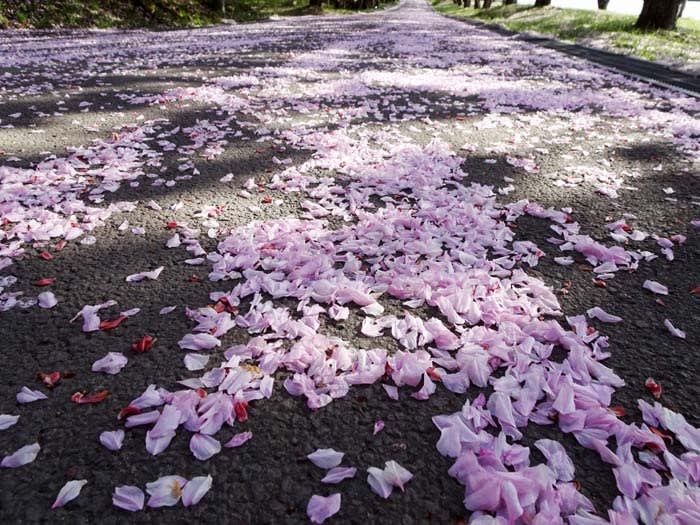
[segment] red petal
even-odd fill
[[[200,277],[198,275],[194,274],[188,278],[189,283],[190,282],[198,282],[200,281]]]
[[[119,326],[123,321],[128,318],[125,316],[120,316],[116,318],[111,320],[105,320],[100,322],[99,327],[100,330],[110,330],[115,328]]]
[[[206,391],[202,388],[199,388],[195,390],[199,397],[203,399],[204,398],[208,395]]]
[[[613,406],[609,407],[609,410],[614,414],[619,417],[622,417],[626,415],[626,411],[624,407],[617,405],[619,406]]]
[[[39,257],[44,260],[49,261],[53,259],[53,255],[47,251],[44,251],[39,254]]]
[[[441,381],[441,377],[439,373],[437,373],[434,367],[431,367],[426,370],[426,372],[430,378],[434,381]]]
[[[657,428],[650,425],[649,429],[651,432],[672,444],[674,442],[673,438],[670,434],[663,432]]]
[[[67,245],[67,241],[62,239],[56,243],[55,248],[56,251],[62,251],[65,247]]]
[[[151,349],[156,340],[156,339],[149,335],[146,335],[131,345],[131,350],[136,353],[143,353]]]
[[[93,404],[101,402],[108,396],[109,392],[105,389],[96,392],[91,394],[86,395],[81,392],[75,392],[71,397],[71,401],[78,404]]]
[[[54,278],[42,278],[33,282],[33,285],[38,286],[48,286],[54,284],[56,279]]]
[[[700,295],[700,285],[698,285],[690,291],[691,294]]]
[[[267,195],[262,198],[262,203],[267,204],[271,204],[273,201],[272,197],[268,195]]]
[[[661,385],[656,382],[653,378],[648,378],[645,382],[645,387],[656,399],[660,398],[662,393],[662,389]]]
[[[61,380],[61,375],[59,371],[55,371],[50,373],[41,373],[41,372],[37,374],[37,378],[41,381],[49,388],[53,388]]]
[[[178,227],[178,223],[175,221],[168,221],[166,224],[166,228],[169,229],[174,229]]]
[[[237,419],[242,422],[246,421],[248,417],[247,410],[248,402],[244,400],[244,401],[234,403],[234,411]]]
[[[133,406],[129,405],[120,410],[119,414],[118,415],[118,420],[121,420],[129,416],[139,414],[141,413],[141,409],[138,408]]]
[[[594,279],[593,282],[594,286],[598,287],[599,288],[606,288],[607,286],[606,282],[604,280],[598,279]]]

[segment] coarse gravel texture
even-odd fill
[[[220,440],[247,429],[255,436],[241,448],[225,451],[204,463],[194,459],[187,448],[190,434],[181,430],[166,451],[154,458],[144,448],[145,428],[128,429],[122,450],[110,453],[97,442],[101,431],[122,428],[115,415],[150,384],[176,389],[177,381],[193,376],[182,364],[183,351],[176,344],[192,328],[183,311],[210,304],[209,293],[225,289],[229,284],[207,280],[210,265],[188,266],[185,248],[165,249],[169,220],[201,227],[200,211],[219,206],[211,239],[202,226],[201,245],[209,253],[232,229],[252,222],[301,215],[303,195],[265,188],[265,183],[288,166],[275,163],[279,156],[297,167],[314,158],[314,151],[259,139],[256,129],[305,125],[325,132],[347,117],[347,133],[386,132],[424,146],[438,137],[463,159],[464,182],[514,188],[497,198],[502,205],[527,198],[546,207],[567,208],[586,234],[612,245],[604,225],[632,212],[636,228],[663,236],[686,234],[687,241],[674,249],[674,261],[661,257],[614,276],[604,289],[591,285],[591,267],[580,257],[573,266],[557,266],[548,220],[520,217],[513,226],[518,239],[534,241],[546,254],[529,272],[556,291],[565,315],[575,315],[597,305],[625,319],[617,325],[590,322],[610,338],[610,358],[604,362],[626,381],[611,403],[626,408],[625,422],[641,421],[636,399],[653,400],[643,384],[650,375],[663,386],[663,404],[699,426],[700,298],[688,292],[700,283],[700,231],[688,225],[700,216],[699,136],[690,134],[683,143],[673,142],[673,117],[680,115],[697,128],[697,105],[685,95],[654,89],[603,71],[578,59],[546,53],[580,73],[581,90],[567,78],[534,77],[531,62],[520,70],[498,66],[498,52],[539,56],[536,47],[438,17],[420,2],[403,2],[398,8],[371,15],[289,19],[265,23],[175,32],[117,31],[0,32],[0,80],[0,165],[31,168],[50,155],[66,156],[66,149],[113,138],[123,125],[138,126],[155,119],[156,133],[234,117],[220,153],[204,158],[198,149],[191,157],[198,173],[176,181],[182,155],[149,144],[163,156],[135,188],[126,183],[95,206],[122,201],[140,201],[133,212],[115,213],[91,233],[97,241],[89,246],[73,240],[49,262],[36,256],[44,247],[31,247],[0,273],[19,279],[12,289],[34,297],[40,290],[30,283],[51,276],[58,305],[51,309],[15,308],[0,313],[0,413],[21,415],[18,424],[0,433],[0,457],[37,440],[42,448],[37,461],[18,469],[0,469],[0,522],[5,523],[303,523],[310,495],[342,492],[342,510],[327,523],[459,523],[469,517],[463,505],[464,487],[446,473],[453,461],[440,455],[435,446],[440,434],[430,417],[455,412],[486,388],[455,395],[441,386],[426,402],[410,398],[411,388],[402,388],[400,401],[390,401],[379,384],[351,387],[348,395],[312,412],[301,397],[291,397],[277,380],[273,397],[250,404],[248,421],[223,431]],[[114,486],[145,484],[169,473],[190,477],[211,474],[213,488],[197,506],[151,509],[131,514],[111,506]],[[609,465],[552,426],[529,425],[524,431],[525,446],[544,436],[562,442],[574,462],[582,491],[603,515],[618,492]],[[154,104],[133,97],[156,96],[177,87],[200,87],[216,77],[260,74],[278,68],[258,86],[242,89],[241,96],[258,104],[255,111],[226,113],[215,101],[185,100]],[[366,467],[380,465],[392,458],[414,474],[404,493],[397,490],[386,501],[374,495],[366,481]],[[577,164],[628,174],[616,199],[601,195],[589,181],[567,187],[554,184]],[[105,320],[130,307],[142,310],[115,330],[84,333],[72,318],[83,306],[116,299]],[[601,89],[612,107],[622,100],[673,115],[655,132],[641,125],[639,115],[622,116],[590,102],[571,108],[569,102]],[[324,473],[305,458],[318,447],[345,451],[344,464],[358,467],[358,476],[333,487],[319,483]],[[343,96],[324,85],[336,79],[357,80],[364,71],[374,74],[376,94]],[[343,324],[327,320],[327,331],[362,349],[383,344],[360,335],[358,319]],[[124,352],[129,364],[116,376],[89,372],[93,362],[108,352]],[[88,479],[79,497],[62,509],[48,510],[58,491],[69,479]],[[402,34],[402,23],[411,19],[441,32],[423,34],[413,47],[402,45],[414,33]],[[445,70],[466,77],[478,69],[479,84],[471,87],[438,85]],[[93,392],[107,388],[110,396],[98,405],[75,405],[69,398],[76,391]],[[396,66],[411,61],[416,82],[382,84]],[[23,385],[46,392],[48,400],[17,406],[15,396]],[[50,391],[34,378],[38,372],[73,371]],[[640,286],[647,278],[663,282],[672,293],[661,302]],[[158,338],[152,351],[136,355],[129,350],[131,343],[147,333]],[[126,275],[165,266],[159,279],[126,284]],[[222,338],[222,349],[251,338],[243,328],[235,328]],[[493,96],[515,96],[521,108],[515,111],[501,100],[488,99],[488,74],[494,79]],[[534,158],[540,171],[530,174],[508,162],[508,158]],[[671,336],[662,323],[667,317],[688,334],[685,341]],[[351,111],[374,97],[378,111],[354,117]],[[289,74],[285,101],[271,98],[285,74]],[[497,47],[492,53],[470,54],[470,45],[487,45],[491,38]],[[319,114],[295,113],[304,102],[318,103]],[[651,238],[634,246],[661,255]],[[178,132],[170,139],[182,147],[194,138]],[[240,196],[251,176],[257,183],[250,197]],[[161,173],[173,186],[149,184]],[[386,428],[373,437],[374,422],[382,419]],[[175,312],[159,316],[160,308],[174,304]],[[136,225],[145,229],[144,236],[130,232]],[[257,91],[270,88],[269,102]],[[540,452],[532,448],[532,459],[541,462]],[[395,340],[383,342],[393,352]],[[152,199],[162,210],[145,205]]]

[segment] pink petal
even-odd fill
[[[178,343],[181,349],[196,350],[208,350],[221,345],[221,341],[210,334],[206,333],[200,333],[196,334],[186,334]]]
[[[187,507],[197,504],[211,488],[213,479],[210,475],[204,477],[204,476],[192,478],[185,486],[182,492],[182,501],[184,506]]]
[[[48,399],[47,396],[40,391],[36,390],[32,390],[25,386],[23,386],[19,393],[15,396],[18,403],[23,404],[29,403],[40,400]]]
[[[323,483],[336,484],[346,479],[354,477],[357,469],[353,467],[336,467],[327,471],[326,476],[320,481]]]
[[[602,322],[609,323],[617,323],[622,321],[622,318],[608,313],[599,307],[595,307],[587,310],[588,317],[595,318]]]
[[[102,445],[108,449],[113,451],[120,450],[122,446],[125,435],[124,430],[117,430],[115,431],[105,431],[100,434],[99,440]]]
[[[0,414],[0,430],[4,430],[11,427],[16,424],[20,416],[16,415]]]
[[[307,515],[312,523],[322,524],[326,519],[335,514],[340,510],[341,502],[341,493],[337,493],[326,497],[317,495],[313,495],[310,499],[307,506]]]
[[[190,450],[197,459],[204,462],[221,451],[221,446],[220,442],[211,436],[199,433],[195,433],[190,440]]]
[[[668,295],[668,288],[660,283],[652,280],[647,280],[643,283],[642,287],[653,292],[654,293],[664,295]]]
[[[17,468],[30,463],[35,460],[41,448],[37,442],[20,448],[12,454],[4,457],[0,463],[0,467],[9,468]]]
[[[126,282],[138,282],[147,279],[153,280],[157,279],[165,267],[161,266],[151,271],[140,272],[135,274],[132,274],[126,277]]]
[[[87,480],[73,480],[66,483],[60,490],[55,501],[54,502],[51,507],[53,509],[63,507],[67,503],[78,497],[83,486],[87,484]]]
[[[48,291],[47,292],[43,292],[39,294],[37,298],[38,300],[38,304],[41,308],[48,309],[53,308],[58,302],[55,296],[52,292]]]
[[[121,487],[116,487],[112,499],[113,505],[122,509],[133,512],[142,510],[144,506],[145,495],[141,489],[135,486],[119,486]]]
[[[385,499],[389,497],[393,490],[393,485],[386,479],[384,471],[375,467],[369,467],[367,470],[369,474],[368,475],[367,481],[374,492],[381,497]]]
[[[377,420],[374,425],[373,434],[374,435],[375,435],[384,429],[385,424],[383,420]]]
[[[404,490],[404,484],[411,480],[413,476],[409,471],[393,460],[391,460],[385,463],[385,478],[388,482],[397,487],[402,491]]]
[[[147,483],[146,488],[146,492],[151,496],[147,504],[150,507],[172,506],[178,503],[181,497],[183,488],[187,482],[185,478],[175,475],[171,475],[162,477],[153,482]]]
[[[686,333],[678,328],[674,327],[670,320],[666,319],[665,318],[664,323],[664,324],[669,331],[672,335],[679,338],[684,339],[686,338]]]
[[[241,446],[251,439],[253,436],[252,432],[246,431],[248,432],[242,432],[234,435],[228,442],[224,444],[224,447],[231,448],[236,448]]]
[[[123,367],[127,364],[128,360],[122,353],[116,352],[109,352],[106,356],[94,362],[91,368],[93,372],[101,372],[112,375],[119,373]]]
[[[320,468],[329,469],[337,466],[341,463],[344,453],[336,451],[333,449],[319,449],[308,455],[307,458],[315,465]]]

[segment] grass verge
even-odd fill
[[[532,32],[549,36],[561,40],[610,50],[676,66],[692,66],[695,62],[700,69],[700,21],[685,19],[679,19],[677,30],[642,31],[634,27],[636,16],[621,15],[599,11],[554,8],[554,7],[541,8],[519,5],[497,5],[489,9],[461,8],[450,1],[442,0],[433,0],[432,4],[435,10],[446,15],[479,20],[519,32]]]

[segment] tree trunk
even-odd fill
[[[221,13],[221,15],[225,16],[226,14],[226,1],[224,0],[215,0],[209,5],[213,5],[214,9]]]
[[[675,28],[682,0],[644,0],[642,11],[636,23],[637,28],[650,30],[655,29],[673,29]]]
[[[504,0],[503,3],[503,5],[512,5],[517,4],[517,0]]]
[[[598,0],[598,9],[602,10],[606,10],[609,3],[609,0]]]
[[[463,0],[463,5],[466,9],[467,8],[471,7],[471,0]]]
[[[483,0],[483,8],[486,9],[490,8],[492,5],[492,0]]]
[[[678,8],[678,13],[677,18],[681,18],[683,14],[684,10],[684,9],[686,6],[686,0],[682,0],[679,5]]]
[[[474,0],[474,8],[481,8],[481,0]]]
[[[314,7],[320,7],[322,3],[322,0],[309,0],[309,6]]]
[[[536,0],[534,6],[535,7],[545,7],[551,5],[551,0]]]

